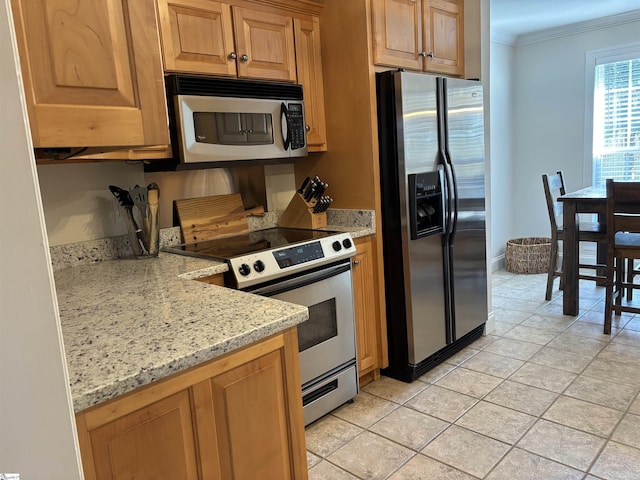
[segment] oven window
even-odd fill
[[[323,302],[308,307],[309,313],[309,320],[298,325],[298,333],[299,351],[301,352],[332,338],[337,336],[338,332],[337,324],[336,299],[332,298]]]
[[[223,145],[268,145],[273,144],[273,127],[272,115],[267,113],[214,112],[194,112],[193,117],[196,142]]]

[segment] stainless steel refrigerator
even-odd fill
[[[488,313],[487,296],[483,88],[480,82],[397,71],[377,73],[377,89],[382,215],[389,365],[383,374],[406,381],[412,381],[482,335]]]

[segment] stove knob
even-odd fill
[[[345,238],[342,243],[344,247],[344,248],[348,249],[351,248],[352,244],[351,240],[349,238]]]
[[[242,264],[239,268],[239,272],[242,276],[246,276],[250,274],[251,270],[251,268],[250,266],[246,264]]]
[[[337,252],[341,250],[342,246],[340,242],[338,241],[334,241],[332,245],[333,249]]]
[[[263,261],[259,260],[257,260],[253,265],[255,271],[258,272],[263,272],[265,268],[265,265]]]

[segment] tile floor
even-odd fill
[[[483,337],[410,385],[385,377],[364,387],[353,403],[341,407],[308,427],[306,431],[310,480],[387,479],[471,480],[640,479],[640,317],[627,314],[616,318],[611,336],[602,335],[602,325],[604,289],[589,281],[581,281],[580,316],[562,316],[562,295],[556,288],[552,302],[544,301],[546,275],[516,275],[501,270],[493,274],[493,304],[497,328],[491,335]]]

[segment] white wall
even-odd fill
[[[513,125],[513,158],[514,166],[512,177],[514,191],[513,200],[513,236],[538,236],[550,233],[541,180],[541,174],[563,169],[568,190],[574,190],[584,187],[584,165],[585,55],[587,51],[638,42],[640,27],[640,21],[630,23],[604,28],[519,46],[515,48],[514,64],[513,103],[514,108]]]
[[[490,86],[490,106],[491,110],[490,125],[491,165],[491,183],[492,187],[490,204],[491,220],[490,228],[491,234],[490,256],[494,262],[493,269],[497,267],[497,263],[504,258],[504,252],[506,241],[512,237],[514,214],[512,198],[515,194],[512,184],[514,165],[514,147],[512,139],[513,113],[512,85],[514,69],[514,47],[491,41],[490,58],[491,79]]]
[[[0,312],[0,473],[19,473],[21,479],[78,479],[82,478],[59,318],[41,202],[21,86],[17,73],[17,54],[15,50],[15,36],[10,25],[9,0],[0,0],[0,126],[0,147],[3,171],[0,177]]]

